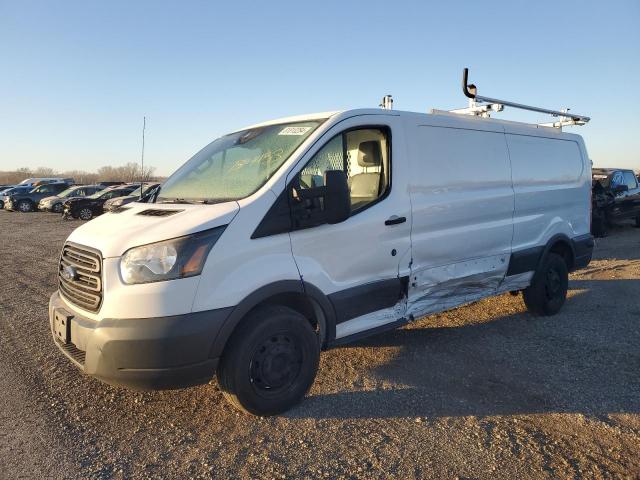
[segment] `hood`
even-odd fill
[[[60,199],[60,197],[53,195],[55,196],[49,196],[41,199],[41,202],[45,203],[47,202],[54,201]]]
[[[104,214],[84,224],[72,232],[68,241],[98,249],[102,254],[103,258],[119,257],[128,249],[133,247],[170,239],[194,233],[230,223],[240,209],[236,201],[210,205],[166,204],[133,204],[119,211]],[[167,211],[168,215],[151,215],[139,214],[147,210]]]

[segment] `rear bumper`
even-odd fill
[[[575,258],[574,266],[573,270],[576,270],[587,267],[591,260],[595,243],[594,237],[590,234],[588,234],[575,237],[572,241],[574,250]]]
[[[165,317],[138,319],[106,319],[94,321],[70,311],[57,292],[51,296],[49,306],[49,320],[54,341],[60,350],[85,373],[110,384],[145,390],[179,388],[206,383],[214,377],[219,359],[209,357],[214,342],[221,327],[233,309],[229,308]],[[55,333],[54,321],[56,312],[67,317],[69,343],[63,344]]]

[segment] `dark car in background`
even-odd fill
[[[35,211],[40,200],[46,197],[58,194],[67,189],[71,185],[64,183],[48,183],[36,187],[25,193],[10,193],[4,204],[5,210],[28,212]]]
[[[103,187],[103,188],[115,186],[118,186],[126,184],[126,182],[120,181],[104,181],[100,182],[97,182],[97,184]]]
[[[135,202],[139,202],[144,203],[148,202],[151,197],[160,185],[159,183],[149,183],[143,185],[141,189],[140,185],[128,195],[126,196],[114,198],[106,201],[103,207],[105,212],[109,212],[121,207],[124,205]]]
[[[97,185],[76,185],[68,188],[57,195],[46,197],[40,200],[37,209],[42,211],[58,213],[62,213],[63,209],[63,203],[68,199],[75,197],[83,197],[95,194],[95,193],[104,189],[104,187]]]
[[[6,188],[0,192],[0,209],[3,209],[6,202],[11,194],[26,193],[34,189],[30,186],[23,186],[17,185],[15,186],[10,186]]]
[[[638,179],[633,171],[629,169],[603,168],[593,168],[592,173],[592,233],[596,236],[605,236],[610,226],[618,220],[635,219],[636,226],[640,227],[640,185]]]
[[[140,185],[131,185],[119,186],[107,188],[87,197],[77,198],[72,198],[64,202],[64,218],[78,218],[84,220],[89,220],[105,212],[103,208],[105,202],[110,199],[129,195]]]

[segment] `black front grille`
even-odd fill
[[[152,216],[169,216],[184,211],[182,210],[174,210],[154,209],[147,209],[138,213],[137,215]]]
[[[60,293],[70,302],[88,311],[97,312],[101,306],[102,298],[102,260],[100,254],[93,249],[70,243],[66,243],[63,248],[60,260],[58,276]]]

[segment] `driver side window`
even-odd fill
[[[298,175],[298,184],[301,190],[324,186],[324,178],[326,170],[341,170],[345,172],[348,180],[350,193],[352,214],[356,213],[375,203],[388,192],[390,185],[390,161],[389,157],[390,147],[388,129],[379,127],[349,130],[336,136],[317,152]]]

